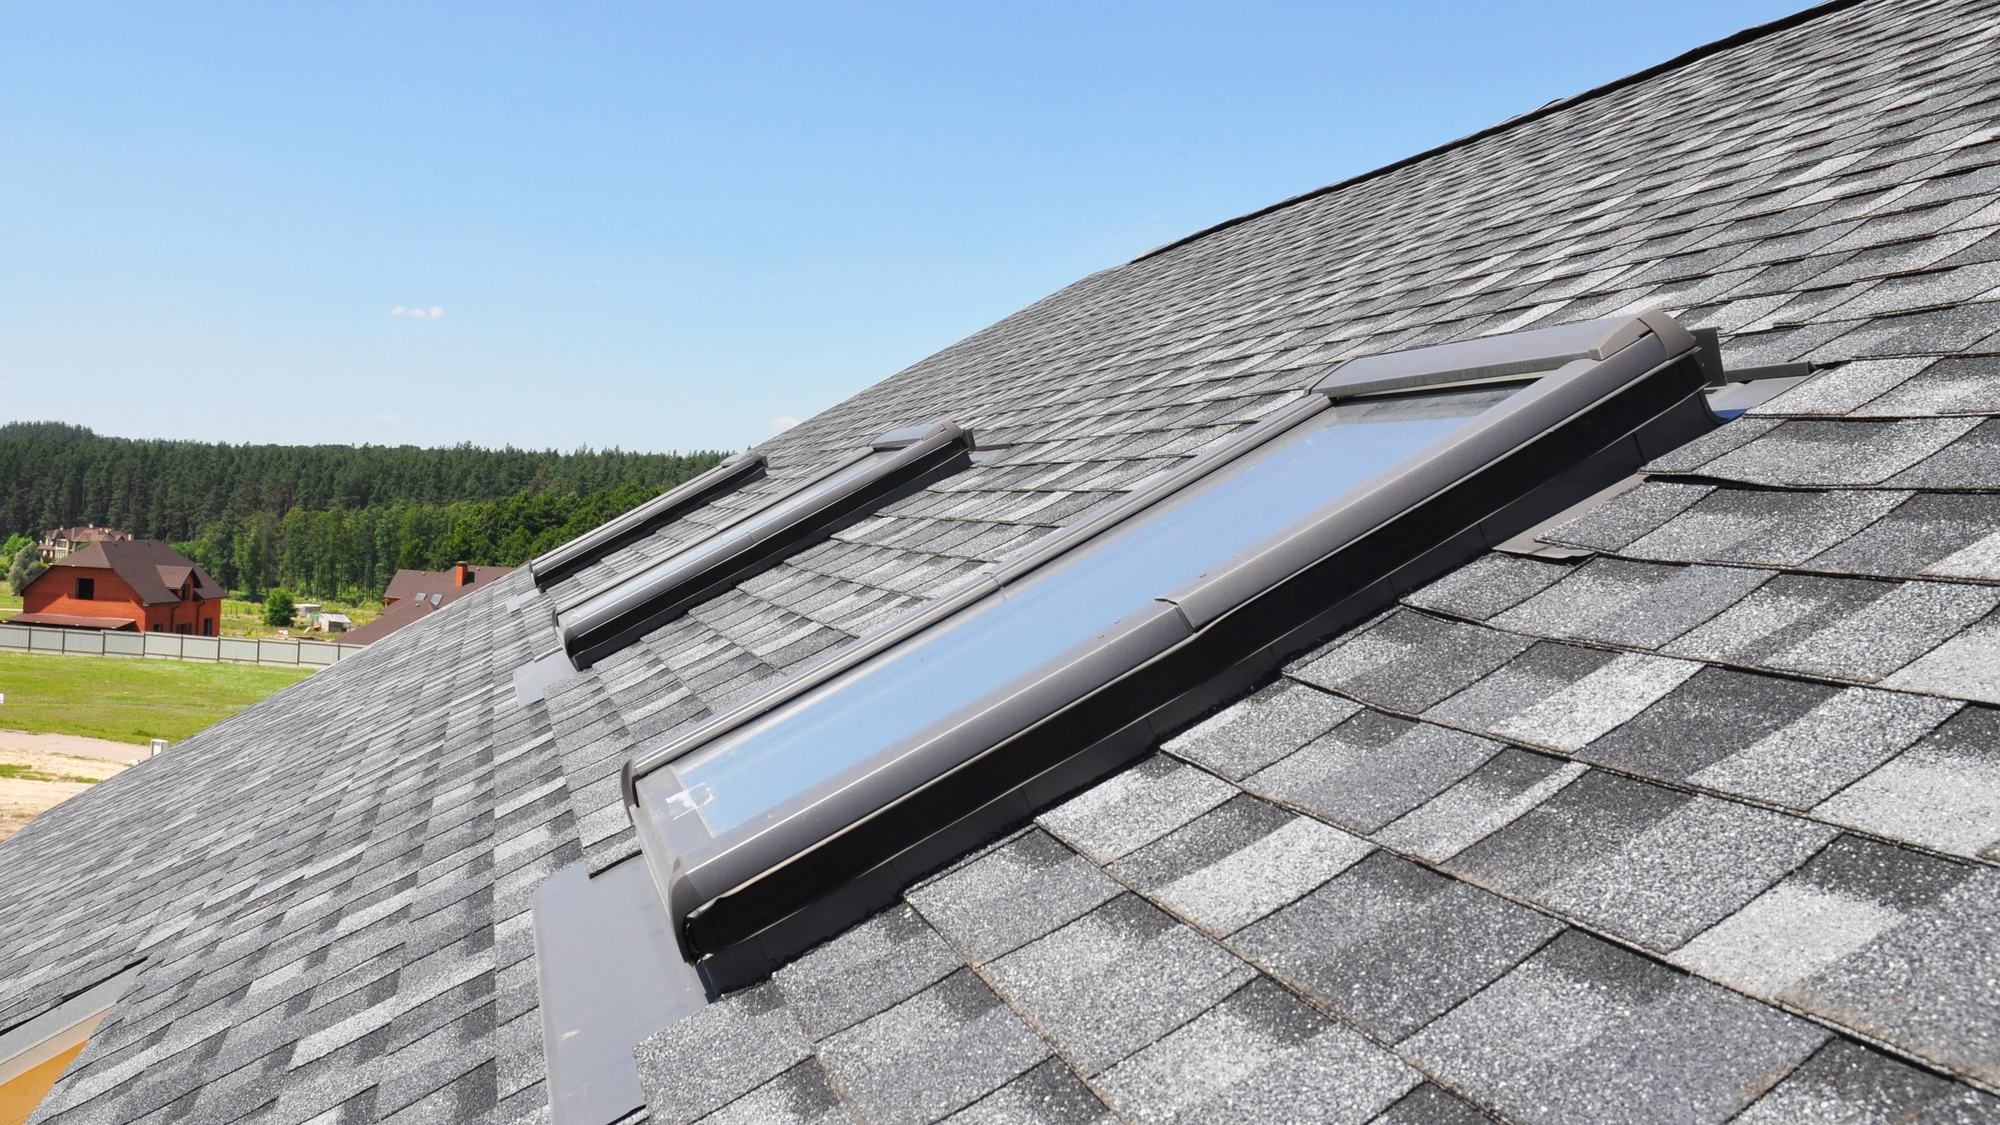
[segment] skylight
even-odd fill
[[[1701,397],[1705,380],[1693,338],[1665,314],[1650,313],[1355,360],[1328,373],[1302,398],[971,586],[627,767],[627,803],[682,952],[718,988],[744,983],[877,907],[911,879],[1138,753],[1167,731],[1255,681],[1286,657],[1386,604],[1399,591],[1444,571],[1717,424]]]
[[[564,650],[579,670],[682,615],[690,607],[782,561],[787,556],[898,499],[968,466],[973,436],[948,422],[897,429],[879,436],[868,448],[812,477],[795,490],[743,516],[637,574],[599,592],[559,615],[558,625]]]
[[[823,688],[668,764],[674,785],[700,797],[691,810],[716,837],[761,818],[862,761],[974,706],[978,700],[1076,650],[1105,646],[1141,633],[1181,640],[1191,631],[1164,595],[1300,519],[1330,496],[1342,495],[1381,469],[1446,436],[1521,388],[1519,384],[1354,402],[1320,410],[1278,441],[1242,456],[1009,586]]]
[[[744,453],[733,456],[696,477],[532,561],[529,565],[538,588],[545,589],[695,510],[764,476],[767,462],[762,454]]]

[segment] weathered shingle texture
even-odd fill
[[[1649,481],[1544,537],[1583,550],[1566,562],[1488,554],[1290,663],[1280,678],[1167,741],[1157,752],[907,892],[901,904],[637,1050],[656,1122],[1789,1121],[2000,1121],[2000,579],[2000,4],[1875,0],[1841,9],[1079,282],[769,442],[773,477],[535,597],[518,574],[43,816],[0,849],[0,1027],[141,958],[144,971],[41,1113],[44,1121],[516,1120],[546,1116],[528,895],[567,862],[611,863],[635,850],[616,792],[618,766],[1297,395],[1311,369],[1350,356],[1660,306],[1722,332],[1732,365],[1813,361],[1815,378],[1650,467]],[[517,709],[511,671],[555,647],[550,615],[891,426],[943,416],[969,426],[988,449],[975,467],[840,533]]]

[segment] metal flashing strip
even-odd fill
[[[790,492],[720,528],[638,574],[610,586],[558,615],[558,631],[564,651],[577,669],[583,669],[685,613],[689,608],[781,562],[787,557],[894,502],[969,466],[974,436],[952,423],[942,422],[890,431],[855,456],[829,467]]]
[[[632,1051],[641,1040],[705,1005],[710,998],[696,970],[679,959],[644,863],[627,860],[591,876],[582,862],[550,875],[534,893],[532,916],[550,1107],[554,1125],[610,1125],[646,1105]]]
[[[524,707],[543,700],[549,687],[559,680],[576,672],[565,652],[557,651],[517,667],[513,675],[517,707]]]
[[[1708,407],[1722,420],[1732,420],[1747,411],[1763,404],[1805,381],[1811,375],[1811,367],[1805,363],[1747,369],[1729,372],[1729,382],[1711,390],[1707,396]]]
[[[1577,518],[1643,483],[1647,478],[1642,474],[1635,473],[1558,512],[1503,542],[1494,545],[1493,550],[1509,554],[1560,560],[1586,557],[1597,553],[1591,549],[1541,542],[1539,535]]]
[[[83,1044],[117,1001],[136,980],[142,964],[135,963],[100,982],[69,997],[54,1007],[0,1033],[0,1085],[10,1082],[37,1067],[46,1064]]]
[[[935,864],[1149,745],[1179,715],[1190,716],[1409,583],[1430,578],[1635,470],[1642,461],[1713,427],[1692,337],[1663,314],[1650,313],[1350,362],[1287,407],[949,597],[626,767],[626,803],[682,950],[719,988],[747,982],[862,916]],[[1514,386],[1439,388],[1509,367]]]
[[[765,475],[767,461],[762,454],[747,452],[730,457],[705,472],[528,563],[537,588],[543,590],[727,493],[733,492]]]

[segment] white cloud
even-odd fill
[[[432,307],[429,311],[429,316],[434,319],[444,316],[444,310],[440,307]]]
[[[390,315],[395,316],[407,316],[422,319],[430,319],[441,318],[444,314],[444,310],[440,307],[431,307],[427,309],[420,307],[407,307],[398,305],[392,309]]]
[[[779,416],[771,420],[771,426],[776,430],[782,431],[790,428],[798,424],[799,419],[789,416]]]

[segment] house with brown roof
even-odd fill
[[[23,591],[24,611],[10,619],[13,624],[217,635],[225,589],[194,562],[158,540],[103,539],[73,551],[55,561]]]
[[[123,531],[91,525],[51,529],[45,532],[36,544],[36,549],[45,563],[57,561],[96,542],[109,541],[130,541],[133,536]]]
[[[383,594],[384,613],[361,627],[347,631],[341,638],[343,643],[370,644],[478,589],[482,589],[509,573],[514,568],[473,565],[459,561],[450,571],[400,569],[392,579]]]

